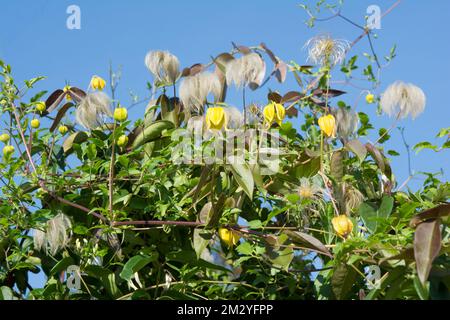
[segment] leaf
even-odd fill
[[[81,98],[82,100],[85,96],[86,98],[86,93],[82,90],[76,87],[70,87],[70,89],[68,91],[69,94],[73,99],[75,101],[78,103],[81,102]]]
[[[347,142],[345,146],[347,150],[351,151],[352,152],[358,157],[360,162],[363,162],[367,155],[367,150],[363,144],[358,140],[353,140],[348,142]]]
[[[208,245],[211,238],[211,234],[206,232],[202,229],[196,228],[193,233],[193,246],[197,256],[197,259],[200,259],[201,255],[204,250]]]
[[[87,140],[88,136],[85,131],[79,131],[72,134],[64,141],[63,145],[63,149],[65,153],[70,153],[72,150],[73,144],[79,144]]]
[[[434,145],[429,142],[421,142],[417,144],[412,149],[416,151],[416,154],[420,152],[421,150],[426,149],[430,149],[437,152],[438,151],[438,147]]]
[[[283,61],[280,60],[280,61],[276,63],[274,73],[276,78],[279,83],[283,83],[286,79],[287,71],[287,64]]]
[[[0,300],[13,300],[14,298],[13,292],[12,292],[11,288],[10,288],[6,286],[2,286],[1,288],[0,286]]]
[[[361,204],[358,210],[359,214],[363,220],[364,224],[371,233],[376,233],[379,223],[381,219],[387,219],[390,215],[392,211],[394,201],[392,197],[385,195],[382,199],[381,203],[377,210],[372,204],[366,202]]]
[[[414,241],[414,253],[418,277],[424,286],[429,276],[433,260],[438,256],[441,247],[440,218],[424,222],[418,225],[415,232]]]
[[[251,255],[253,251],[253,246],[248,242],[242,242],[238,247],[237,245],[236,251],[239,253],[243,255]]]
[[[356,271],[351,266],[341,263],[334,267],[334,271],[331,280],[332,289],[336,299],[341,300],[345,299],[347,296],[356,280],[357,275]]]
[[[284,95],[280,101],[280,103],[284,104],[284,103],[288,102],[292,102],[297,101],[305,96],[301,93],[296,91],[290,91]]]
[[[418,295],[421,300],[428,300],[429,298],[429,284],[422,285],[422,284],[417,276],[415,276],[413,280],[414,286],[415,289]]]
[[[392,180],[392,171],[389,163],[381,151],[371,143],[366,143],[365,146],[367,150],[375,161],[381,172],[385,174],[389,180]]]
[[[153,141],[159,138],[164,130],[170,129],[174,127],[174,124],[170,121],[164,120],[160,120],[154,122],[145,128],[145,129],[138,133],[131,143],[131,149],[133,150],[141,146],[146,143]],[[129,136],[130,140],[133,138]]]
[[[63,99],[65,95],[64,91],[60,89],[56,90],[47,98],[47,99],[45,103],[46,105],[46,111],[47,113],[51,113],[61,102]]]
[[[343,152],[341,151],[337,151],[333,153],[331,157],[331,176],[337,181],[342,181],[343,175],[344,175],[343,158]]]
[[[233,156],[231,156],[228,163],[231,163],[231,170],[235,179],[239,185],[244,191],[250,199],[252,199],[254,186],[253,174],[249,167],[247,163],[240,163],[239,159],[237,159]]]
[[[144,267],[151,262],[155,261],[157,259],[157,255],[155,254],[151,254],[153,255],[137,255],[128,260],[120,274],[120,277],[125,280],[130,281],[135,273],[142,269]]]
[[[68,256],[59,261],[51,270],[49,274],[54,275],[61,272],[66,270],[69,266],[74,264],[74,261],[72,257]]]
[[[410,227],[414,228],[421,223],[428,220],[443,217],[450,215],[450,203],[445,203],[437,206],[433,208],[425,210],[418,214],[413,217],[409,223]]]
[[[289,266],[292,261],[294,257],[294,251],[293,246],[288,246],[283,248],[283,250],[280,250],[280,246],[275,247],[273,246],[267,246],[267,252],[269,260],[271,261],[273,265],[287,271],[289,270]],[[289,237],[285,234],[281,234],[278,238],[278,244],[285,245]]]
[[[269,92],[268,96],[268,100],[271,101],[275,102],[276,103],[281,103],[282,98],[280,94],[278,92],[272,91],[270,92]]]
[[[70,103],[66,103],[58,112],[49,130],[52,132],[56,129],[61,120],[69,109],[74,106],[74,104],[69,102]]]
[[[297,231],[287,230],[283,233],[287,234],[294,243],[299,243],[304,245],[309,248],[311,248],[327,256],[332,257],[333,257],[326,246],[324,244],[314,237],[308,234]]]

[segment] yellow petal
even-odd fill
[[[274,105],[276,110],[276,116],[275,118],[278,123],[281,124],[285,116],[285,109],[283,105],[278,103]]]
[[[275,118],[275,107],[274,103],[271,103],[267,105],[266,106],[263,110],[263,113],[266,124],[267,123],[271,125]]]
[[[324,133],[329,137],[330,137],[334,136],[335,130],[335,120],[334,116],[330,114],[330,115],[323,116],[319,118],[318,122],[319,126]]]

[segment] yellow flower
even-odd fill
[[[128,143],[129,139],[128,136],[124,135],[122,135],[118,138],[117,143],[117,145],[120,147],[125,147]]]
[[[45,102],[41,101],[40,101],[36,103],[36,111],[40,113],[44,112],[46,110],[46,106]]]
[[[127,120],[128,115],[127,110],[128,109],[121,107],[114,109],[114,119],[117,121],[122,122],[126,120]]]
[[[15,150],[14,146],[10,145],[6,145],[8,146],[4,146],[3,150],[3,154],[6,156],[7,156],[11,155],[14,151]]]
[[[270,126],[274,121],[280,124],[282,122],[285,116],[285,109],[282,104],[271,102],[264,108],[263,113],[266,124],[267,122]]]
[[[335,133],[335,129],[336,125],[334,116],[330,114],[329,115],[323,116],[319,118],[318,123],[321,130],[329,137],[334,137]]]
[[[1,142],[5,142],[9,141],[10,137],[9,134],[5,133],[4,133],[0,135],[0,140]]]
[[[220,228],[219,231],[219,236],[224,243],[229,247],[231,247],[237,244],[240,238],[238,234],[235,232],[226,228]]]
[[[102,78],[98,76],[93,76],[90,83],[91,87],[96,90],[102,90],[105,88],[106,84],[105,80]]]
[[[370,94],[367,94],[365,98],[367,103],[370,104],[374,103],[375,100],[375,96],[373,94],[369,93]]]
[[[345,215],[340,215],[332,219],[332,224],[335,231],[338,235],[344,238],[345,238],[351,233],[353,228],[353,224],[351,220],[344,214]]]
[[[206,113],[205,119],[208,130],[209,129],[221,130],[224,127],[226,127],[226,115],[223,107],[209,107]]]
[[[37,119],[32,119],[30,125],[31,123],[31,127],[35,129],[39,128],[40,126],[40,121]]]
[[[63,135],[65,135],[68,131],[68,127],[64,125],[60,125],[62,126],[59,126],[58,131]]]
[[[68,85],[66,85],[63,89],[64,92],[67,92],[72,88]],[[67,101],[71,101],[72,99],[72,97],[68,94],[67,93],[65,97]]]

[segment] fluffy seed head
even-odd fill
[[[352,135],[357,130],[359,122],[359,118],[357,113],[353,110],[345,107],[340,107],[334,112],[335,116],[337,136],[342,138],[346,138]]]
[[[404,118],[411,114],[413,119],[423,112],[426,104],[426,97],[423,91],[418,87],[410,83],[406,83],[398,81],[389,86],[382,95],[380,103],[382,110],[390,116],[396,116],[399,118]]]
[[[314,64],[322,66],[327,66],[332,67],[343,62],[347,51],[350,47],[350,43],[346,40],[342,39],[334,39],[329,35],[320,35],[310,39],[305,45],[308,51],[308,60]]]
[[[59,213],[58,215],[48,221],[46,225],[46,231],[36,230],[34,232],[34,237],[33,237],[35,249],[40,250],[45,250],[49,254],[54,255],[60,250],[66,247],[70,240],[70,230],[72,226],[70,219],[63,213]]]
[[[257,89],[261,84],[263,82],[266,70],[266,65],[264,61],[259,54],[255,53],[248,53],[237,59],[232,60],[227,64],[226,71],[226,78],[228,86],[233,83],[239,88],[249,86],[253,90]]]
[[[103,124],[105,116],[112,117],[112,112],[110,108],[110,98],[104,93],[100,91],[89,93],[82,100],[76,110],[76,119],[78,123],[87,129],[92,129]]]
[[[148,52],[145,58],[145,64],[149,70],[153,75],[156,81],[162,83],[170,85],[174,83],[180,75],[179,66],[179,61],[177,57],[167,51],[161,51],[157,50]]]
[[[193,112],[200,113],[203,111],[203,107],[207,100],[207,96],[211,93],[214,97],[215,102],[219,99],[222,90],[222,86],[218,77],[216,74],[209,72],[200,72],[200,73],[190,76],[185,77],[181,83],[179,89],[179,95],[185,109],[191,113]]]

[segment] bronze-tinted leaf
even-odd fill
[[[433,261],[438,255],[441,248],[440,218],[426,221],[419,224],[416,229],[414,239],[414,253],[418,277],[423,284],[425,284],[428,278],[432,265]]]
[[[226,67],[229,62],[233,60],[234,60],[234,58],[231,54],[227,53],[224,53],[220,54],[215,58],[213,60],[216,66],[215,69],[215,73],[218,77],[221,83],[221,93],[219,97],[218,98],[218,102],[222,102],[225,101],[227,89],[227,84],[225,75],[226,71]]]
[[[410,227],[414,228],[421,223],[428,220],[442,217],[450,215],[450,203],[445,203],[437,206],[433,208],[425,210],[418,214],[413,217],[410,222]]]
[[[360,162],[364,161],[364,158],[365,160],[367,154],[367,150],[366,148],[359,140],[355,139],[350,141],[345,144],[345,148],[353,153],[359,158]]]
[[[232,43],[233,47],[241,53],[244,54],[248,54],[252,51],[246,46],[240,45],[236,45],[233,41]]]
[[[310,235],[302,232],[289,230],[285,230],[287,231],[284,231],[294,243],[299,243],[304,246],[308,248],[314,249],[316,251],[321,254],[323,254],[329,257],[332,257],[332,255],[322,242]]]
[[[366,143],[365,146],[367,150],[375,161],[380,170],[384,173],[389,180],[392,180],[392,171],[390,165],[385,157],[381,151],[371,143]]]
[[[271,101],[275,102],[276,103],[281,103],[282,98],[280,94],[278,92],[272,91],[270,92],[269,92],[268,96],[268,100]]]
[[[305,96],[301,93],[296,91],[291,91],[287,93],[282,97],[280,103],[293,102],[297,101]]]
[[[48,98],[45,103],[46,105],[46,111],[47,113],[51,113],[61,102],[63,99],[65,95],[64,91],[60,89],[56,90],[48,97]]]
[[[51,127],[50,128],[50,132],[52,132],[56,129],[59,124],[61,120],[69,109],[74,106],[74,104],[70,102],[69,102],[65,104],[64,105],[58,112],[57,115],[54,120]]]
[[[71,87],[68,92],[71,97],[78,103],[86,96],[86,93],[82,90],[76,87]]]
[[[337,151],[332,153],[330,165],[331,169],[331,176],[337,181],[341,181],[343,177],[344,173],[343,158],[343,152],[341,151]]]
[[[204,70],[204,65],[200,64],[201,63],[196,63],[190,67],[186,68],[183,69],[181,76],[184,77],[196,75]]]
[[[295,106],[291,106],[291,107],[286,109],[286,116],[290,117],[288,118],[297,117],[298,115],[298,111],[296,107]]]
[[[278,81],[278,82],[282,83],[286,80],[287,72],[287,64],[283,61],[280,60],[275,66],[275,71],[274,69],[275,76]]]
[[[323,97],[329,96],[327,97],[329,98],[336,97],[342,95],[346,93],[346,92],[340,90],[332,89],[331,88],[326,90],[321,89],[317,89],[313,90],[312,94],[316,96]]]

